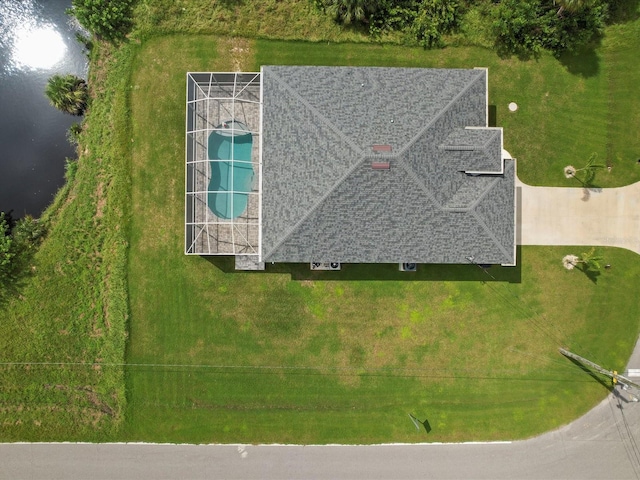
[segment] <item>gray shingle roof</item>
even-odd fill
[[[477,263],[515,264],[514,210],[515,166],[512,160],[502,161],[502,129],[467,129],[486,126],[486,70],[421,69],[346,67],[268,67],[262,69],[263,99],[262,157],[263,161],[262,260],[278,262],[334,261],[347,263],[368,262],[466,263],[471,255]],[[389,169],[372,169],[374,163],[388,162]],[[374,151],[373,145],[389,146]]]

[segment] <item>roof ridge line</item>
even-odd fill
[[[500,131],[498,127],[484,127],[484,129],[489,130],[491,130],[493,133],[485,142],[481,147],[483,150],[487,148],[489,144],[499,132]]]
[[[491,156],[487,151],[489,145],[494,139],[498,135],[499,137],[499,129],[496,127],[484,127],[487,129],[493,129],[493,134],[489,138],[482,146],[482,152],[485,157],[491,162],[493,160]],[[504,161],[501,157],[500,162],[502,164],[500,173],[504,173]],[[494,173],[492,172],[486,172],[489,173]]]
[[[492,182],[471,206],[470,205],[469,211],[477,221],[478,223],[485,231],[494,242],[494,243],[503,254],[508,258],[510,254],[504,247],[494,234],[492,230],[488,227],[484,221],[475,210],[478,205],[482,199],[484,199],[493,188],[496,184],[498,182],[498,178],[494,178]]]
[[[288,83],[283,80],[278,74],[268,69],[266,72],[267,73],[292,95],[297,99],[309,110],[316,116],[331,130],[339,136],[344,141],[357,151],[356,153],[364,154],[365,152],[342,132],[330,121],[314,107],[310,104],[297,92],[290,87]]]
[[[336,128],[334,124],[331,122],[314,107],[307,102],[301,95],[294,90],[275,72],[271,70],[262,71],[274,80],[290,94],[300,102],[329,129],[338,135],[339,138],[350,146],[354,151],[355,156],[361,155],[360,160],[356,162],[335,182],[333,186],[326,191],[307,211],[280,239],[264,256],[266,258],[279,248],[292,234],[324,201],[358,166],[362,164],[366,156],[364,151]]]
[[[435,205],[438,209],[443,210],[444,208],[440,202],[437,199],[434,194],[419,178],[415,171],[403,162],[397,162],[397,164],[403,168],[408,175],[408,176],[412,178],[417,185],[426,193],[429,198]]]
[[[324,193],[312,207],[308,209],[306,213],[291,227],[271,249],[271,250],[264,255],[265,259],[281,246],[304,221],[310,217],[313,212],[315,212],[328,196],[335,191],[337,187],[343,183],[351,174],[355,169],[362,165],[367,157],[367,156],[363,154],[359,161],[346,171],[334,185]]]
[[[471,210],[470,213],[475,218],[478,223],[492,240],[494,241],[494,243],[503,254],[509,259],[510,254],[498,240],[494,234],[489,228],[484,221],[484,220],[479,217],[475,210]]]
[[[450,102],[445,106],[435,115],[431,119],[424,127],[420,129],[416,135],[404,146],[397,152],[397,156],[404,154],[406,150],[410,148],[438,119],[443,116],[454,103],[474,85],[477,80],[481,77],[483,73],[486,74],[486,70],[482,70],[479,74],[454,96]]]

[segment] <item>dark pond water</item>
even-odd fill
[[[64,166],[66,157],[75,157],[75,151],[66,138],[66,132],[71,125],[82,119],[64,114],[51,107],[43,93],[48,78],[55,73],[71,73],[86,78],[87,59],[82,46],[76,41],[75,34],[79,29],[73,20],[64,13],[71,5],[71,0],[0,0],[0,211],[13,210],[16,218],[28,213],[37,217],[50,203],[55,193],[64,181]]]

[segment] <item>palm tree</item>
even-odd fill
[[[88,95],[86,81],[72,74],[60,75],[56,74],[49,78],[45,91],[46,95],[53,106],[66,113],[79,116],[84,114],[84,112],[87,107]]]
[[[596,251],[595,247],[592,247],[589,252],[583,252],[578,262],[583,265],[585,270],[592,271],[598,271],[601,267],[600,262],[604,259]]]
[[[379,1],[375,0],[326,0],[324,3],[326,11],[335,17],[340,22],[347,25],[358,22],[367,22],[370,16],[378,10],[379,5]]]
[[[564,11],[566,11],[570,13],[574,13],[581,10],[586,7],[591,5],[593,0],[554,0],[554,2],[561,6],[557,12],[557,16],[561,16]]]
[[[595,151],[589,158],[585,166],[581,168],[576,168],[570,165],[564,168],[564,173],[566,178],[575,178],[579,181],[586,187],[591,187],[592,185],[598,170],[601,169],[606,168],[606,165],[595,163],[598,155]],[[577,176],[578,172],[584,172],[582,179]]]
[[[596,272],[600,270],[603,258],[596,250],[594,246],[587,252],[583,252],[581,256],[579,257],[575,255],[566,255],[562,260],[564,268],[571,270],[577,267],[586,273],[589,272]],[[581,267],[577,266],[581,265]]]

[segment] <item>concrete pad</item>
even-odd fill
[[[637,341],[630,359],[626,367],[627,375],[631,377],[640,378],[640,337]]]
[[[626,187],[602,189],[548,187],[536,187],[527,185],[518,180],[516,185],[519,202],[518,235],[518,243],[522,245],[575,245],[614,246],[628,249],[640,254],[640,182]]]

